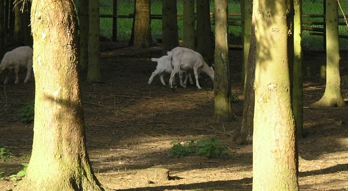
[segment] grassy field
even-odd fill
[[[304,48],[309,49],[322,49],[323,45],[323,37],[321,36],[310,35],[310,32],[306,31],[303,31],[303,44]],[[124,41],[129,39],[130,37],[132,25],[132,19],[118,19],[118,40]],[[323,14],[323,6],[321,0],[303,0],[303,14]],[[134,0],[118,0],[118,15],[126,15],[133,14],[134,10]],[[230,40],[230,44],[241,44],[240,38],[241,34],[241,26],[229,26]],[[112,20],[108,18],[101,18],[101,32],[103,36],[110,38],[112,35]],[[162,24],[161,20],[152,20],[151,24],[152,32],[153,39],[161,39]],[[112,14],[111,0],[100,0],[100,14]],[[240,5],[239,1],[233,0],[229,0],[229,14],[240,14]],[[152,14],[162,14],[162,0],[152,0],[152,4],[151,9]],[[180,40],[182,37],[182,31],[183,29],[182,18],[179,18],[178,21],[179,30],[179,34]],[[339,26],[339,31],[341,35],[347,35],[347,27],[343,25]],[[347,39],[341,38],[340,41],[340,45],[342,49],[347,49]],[[178,0],[178,15],[182,15],[183,7],[182,0]],[[340,0],[342,7],[347,15],[347,10],[348,4],[346,0]],[[322,19],[313,19],[313,21],[322,21]],[[213,11],[214,8],[212,0],[211,10]],[[309,18],[304,18],[305,21],[309,21]],[[313,27],[323,27],[321,26],[313,25]],[[339,15],[343,15],[342,14],[339,10]],[[339,20],[343,22],[343,19]]]

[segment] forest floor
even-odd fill
[[[174,91],[160,84],[157,76],[151,85],[147,84],[148,79],[156,64],[150,62],[149,57],[158,57],[161,53],[156,47],[146,51],[138,51],[131,48],[111,52],[102,54],[102,70],[104,83],[90,85],[84,82],[82,86],[83,102],[85,113],[88,152],[96,175],[105,188],[124,191],[139,190],[251,190],[252,184],[252,145],[237,145],[233,139],[239,130],[241,122],[243,105],[241,98],[233,106],[236,116],[236,121],[223,124],[216,123],[213,119],[213,97],[212,84],[207,77],[203,76],[200,80],[203,90],[197,90],[193,85],[185,89],[179,87]],[[320,98],[324,89],[324,82],[318,81],[316,75],[312,74],[313,78],[307,79],[304,84],[305,96],[304,121],[305,137],[299,141],[299,184],[301,190],[348,190],[348,107],[336,108],[312,109],[307,107],[313,102]],[[30,157],[33,132],[33,124],[26,125],[20,121],[18,116],[20,108],[34,100],[34,82],[27,84],[0,86],[0,146],[8,148],[13,155],[6,160],[0,160],[0,172],[4,178],[0,182],[0,190],[10,190],[16,185],[17,181],[9,180],[8,176],[15,174],[23,168],[21,164],[28,163]],[[214,137],[228,145],[232,157],[223,159],[208,159],[204,157],[192,156],[181,158],[172,158],[168,152],[175,143]],[[235,50],[231,51],[233,86],[233,92],[239,99],[242,92],[239,84],[241,67],[241,51]],[[149,181],[147,177],[142,176],[147,170],[156,167],[168,169],[172,180]],[[305,54],[305,63],[314,66],[325,62],[324,52],[310,52]],[[346,51],[342,56],[342,76],[347,76],[347,56]],[[347,82],[343,87],[343,95],[347,100]]]

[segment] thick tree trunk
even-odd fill
[[[227,25],[227,14],[228,4],[227,0],[215,0],[215,68],[214,93],[215,97],[214,100],[215,118],[220,121],[229,121],[233,119],[232,107],[231,102],[232,104],[230,70],[228,51]]]
[[[99,27],[100,27],[99,16],[99,0],[89,0],[89,29],[88,60],[88,69],[87,80],[92,83],[99,82],[101,82],[101,75],[99,57],[100,42],[99,39],[100,32]]]
[[[197,3],[197,40],[196,49],[204,58],[207,63],[212,64],[214,59],[213,57],[214,55],[213,42],[211,32],[210,10],[210,4],[209,0],[198,0]]]
[[[146,48],[151,46],[151,23],[150,16],[151,12],[150,8],[150,0],[136,0],[135,20],[134,33],[134,38],[133,45],[138,48]]]
[[[246,67],[246,82],[244,90],[244,102],[243,111],[242,124],[240,134],[241,135],[238,141],[238,143],[243,144],[248,144],[252,143],[253,130],[254,120],[253,122],[254,116],[254,102],[255,98],[254,85],[255,79],[256,57],[256,46],[255,29],[254,24],[251,28],[251,35],[250,39],[251,41],[249,47],[248,61]]]
[[[292,103],[293,113],[297,129],[298,138],[302,138],[303,120],[303,82],[302,59],[302,46],[301,42],[302,38],[302,33],[301,29],[302,23],[302,0],[293,0],[294,11],[293,38],[294,39],[293,43],[294,47],[293,70],[293,82],[292,97],[293,95]]]
[[[170,50],[178,46],[178,36],[177,15],[177,1],[175,0],[163,0],[163,7],[162,12],[163,16],[162,25],[162,32],[163,30],[162,37],[163,49],[166,50]]]
[[[102,190],[91,169],[88,156],[86,151],[83,112],[81,101],[80,89],[80,85],[78,77],[78,54],[77,23],[73,1],[55,0],[33,0],[31,23],[34,40],[34,53],[33,57],[35,80],[35,107],[34,134],[32,154],[28,167],[26,176],[22,182],[16,187],[16,190],[34,191],[47,190],[53,191]]]
[[[297,168],[296,135],[291,106],[287,43],[288,32],[287,21],[287,1],[283,0],[268,0],[262,1],[258,0],[254,0],[253,9],[253,19],[256,29],[256,55],[255,100],[253,144],[253,191],[265,190],[274,191],[298,191]]]
[[[184,10],[183,11],[183,24],[184,28],[183,33],[183,39],[184,47],[190,48],[191,49],[195,49],[195,28],[194,30],[195,19],[194,10],[195,0],[184,0],[183,3]]]
[[[85,72],[88,66],[88,60],[89,58],[88,53],[89,33],[89,1],[80,0],[79,3],[79,8],[78,12],[79,20],[79,32],[80,36],[79,40],[80,46],[80,58],[79,56],[80,62],[80,69]]]
[[[248,59],[250,50],[250,46],[251,40],[250,41],[251,36],[252,20],[252,0],[241,0],[241,10],[242,24],[243,44],[243,58],[242,77],[242,81],[244,92],[247,85],[248,65]]]
[[[313,104],[312,103],[312,107],[333,107],[331,106],[340,107],[345,105],[345,104],[341,94],[341,87],[339,65],[340,56],[339,53],[339,49],[338,18],[338,6],[336,0],[326,0],[326,50],[327,54],[326,77],[326,86],[324,94],[322,98],[318,101]]]

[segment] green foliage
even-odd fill
[[[4,177],[4,172],[0,171],[0,180],[3,180],[5,176]]]
[[[34,118],[34,104],[35,103],[31,102],[27,104],[22,107],[19,112],[19,117],[21,122],[28,124],[32,122],[33,122]]]
[[[8,148],[2,147],[0,145],[0,160],[5,160],[11,157],[12,154],[11,153]]]
[[[170,151],[170,155],[173,157],[181,158],[182,157],[189,156],[193,155],[206,157],[211,159],[212,158],[228,158],[229,156],[229,151],[227,147],[228,146],[223,145],[218,139],[212,138],[211,139],[207,139],[196,141],[192,141],[185,143],[180,143],[174,144]]]
[[[26,176],[28,165],[29,164],[22,164],[23,167],[22,170],[21,170],[16,174],[12,175],[8,178],[10,178],[10,180],[14,181],[18,181],[22,179]]]

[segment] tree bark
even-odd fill
[[[302,46],[301,42],[302,38],[302,33],[301,29],[302,23],[302,0],[293,0],[294,11],[293,34],[294,55],[293,64],[293,74],[292,105],[293,113],[297,129],[298,138],[302,138],[303,122],[303,82],[302,59]]]
[[[89,0],[89,29],[88,60],[88,70],[87,79],[89,83],[101,82],[101,75],[99,57],[100,42],[99,39],[100,32],[99,30],[100,26],[99,17],[99,0]]]
[[[214,53],[213,42],[211,32],[210,10],[210,4],[209,0],[198,0],[197,3],[197,40],[196,49],[204,58],[207,63],[212,64],[214,59]]]
[[[178,36],[177,15],[177,1],[175,0],[163,0],[163,6],[162,13],[163,17],[162,24],[162,32],[163,30],[162,37],[163,49],[166,50],[170,50],[178,46]]]
[[[61,191],[92,190],[94,191],[103,190],[100,186],[92,171],[86,149],[82,103],[81,102],[80,84],[78,76],[78,57],[77,20],[73,1],[55,0],[33,0],[31,16],[31,23],[34,41],[33,67],[35,76],[35,110],[33,148],[26,176],[14,190],[36,191],[40,190]]]
[[[338,6],[336,0],[326,0],[326,52],[327,56],[326,75],[326,86],[325,91],[321,99],[313,104],[312,103],[312,107],[340,107],[345,105],[344,101],[341,94],[341,87],[339,65],[340,56],[339,53],[339,42],[338,19]]]
[[[254,0],[253,9],[253,19],[256,29],[256,55],[255,100],[253,144],[253,191],[267,190],[272,191],[294,191],[298,190],[296,140],[295,127],[293,119],[291,105],[287,42],[288,33],[287,18],[287,1],[283,0],[266,0],[264,1]]]
[[[254,85],[255,79],[256,57],[256,44],[255,31],[255,27],[253,24],[251,28],[251,33],[249,49],[248,59],[246,67],[246,82],[244,90],[244,102],[243,111],[242,124],[240,133],[240,137],[238,141],[238,143],[243,144],[248,144],[252,143],[254,124],[253,122],[254,116],[254,102],[255,98]]]
[[[227,24],[227,14],[228,4],[227,0],[215,0],[215,67],[214,90],[214,100],[215,118],[219,121],[229,121],[233,119],[232,106],[231,86],[230,71],[229,59],[228,52]]]
[[[88,67],[89,54],[88,54],[89,34],[89,0],[83,1],[85,0],[79,0],[79,8],[78,12],[79,22],[79,32],[80,36],[79,40],[80,48],[80,58],[79,56],[80,62],[80,69],[85,72]]]
[[[14,41],[17,46],[20,46],[23,42],[23,38],[22,38],[23,33],[22,28],[22,16],[20,8],[20,7],[19,3],[16,7],[15,5],[13,12],[14,11],[15,18],[14,33]]]
[[[184,0],[183,3],[184,10],[183,11],[183,24],[184,28],[183,33],[183,39],[184,47],[190,48],[191,49],[195,49],[195,31],[194,27],[195,21],[194,9],[195,1],[193,0]]]
[[[150,16],[151,12],[150,8],[150,0],[136,0],[135,20],[134,33],[134,38],[133,45],[137,48],[147,48],[151,46],[151,41],[152,43],[151,36],[151,23]]]
[[[243,44],[243,58],[242,77],[242,82],[244,91],[244,93],[246,88],[248,81],[247,83],[248,64],[248,60],[250,49],[251,38],[252,20],[252,0],[241,0],[241,10],[242,24]]]

